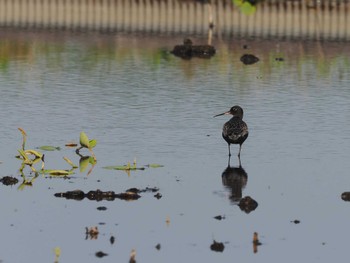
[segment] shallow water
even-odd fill
[[[31,185],[18,190],[20,183],[14,186],[1,186],[1,234],[2,253],[0,259],[4,262],[49,262],[55,260],[54,247],[62,249],[58,262],[97,262],[95,252],[106,252],[105,262],[128,262],[131,250],[135,249],[137,262],[224,262],[239,261],[328,262],[333,259],[347,259],[349,204],[341,199],[341,193],[350,190],[349,172],[350,138],[350,49],[346,43],[288,42],[265,40],[226,39],[213,41],[218,53],[210,60],[202,59],[182,60],[169,53],[173,46],[181,42],[183,37],[110,35],[38,32],[30,33],[5,31],[1,33],[0,51],[1,59],[0,77],[1,81],[0,126],[2,149],[0,153],[1,176],[13,176],[22,181],[19,171],[20,161],[14,157],[21,146],[22,138],[17,128],[22,127],[28,134],[27,149],[47,145],[61,146],[61,151],[45,152],[45,166],[49,169],[66,169],[70,166],[61,158],[65,155],[78,165],[79,159],[73,149],[64,147],[67,142],[78,141],[81,130],[99,141],[94,151],[98,161],[90,175],[77,169],[70,179],[52,178],[40,175]],[[241,160],[248,177],[241,196],[250,196],[258,202],[258,207],[247,215],[231,199],[232,189],[223,185],[222,174],[228,163],[228,148],[221,136],[221,127],[228,117],[212,118],[236,104],[242,105],[250,134],[242,149]],[[162,198],[156,199],[153,193],[143,193],[138,201],[77,201],[54,197],[55,193],[78,189],[123,192],[132,187],[158,187]],[[165,167],[130,172],[106,170],[105,166],[132,163],[135,157],[139,166],[157,162]],[[246,66],[239,61],[243,53],[253,53],[261,59],[257,64]],[[85,227],[98,226],[99,234],[96,240],[86,239]],[[214,239],[225,244],[223,253],[209,250]],[[231,166],[238,166],[238,146],[232,145]],[[253,252],[253,232],[258,232],[261,245]],[[32,180],[29,168],[25,168],[25,176]],[[206,39],[194,39],[195,43],[205,43]],[[104,212],[96,209],[101,206],[108,207]],[[110,236],[115,236],[115,244],[110,243]],[[224,216],[223,220],[213,219],[218,215]],[[161,244],[160,251],[154,247]],[[276,61],[281,56],[285,61]]]

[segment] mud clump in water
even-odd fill
[[[255,210],[257,208],[258,204],[256,201],[249,196],[245,196],[247,197],[242,198],[239,203],[238,205],[242,211],[243,211],[247,213],[251,213],[250,212]]]
[[[350,201],[350,192],[345,192],[341,194],[341,196],[342,200],[346,201]]]
[[[14,185],[18,183],[18,179],[14,177],[9,176],[5,176],[1,178],[0,181],[1,182],[5,185]]]
[[[210,249],[217,252],[223,252],[225,247],[223,243],[221,242],[216,242],[214,239],[213,244],[211,244]]]
[[[189,39],[185,39],[183,45],[176,45],[172,51],[170,52],[173,54],[178,57],[185,59],[191,59],[192,57],[205,58],[210,58],[215,55],[216,50],[213,46],[209,45],[193,45],[192,41]]]
[[[250,54],[244,54],[240,59],[241,62],[246,65],[251,65],[257,63],[259,60],[259,58],[254,55]]]

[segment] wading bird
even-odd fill
[[[229,156],[231,156],[230,149],[230,144],[239,144],[240,146],[238,154],[239,158],[240,156],[241,148],[243,143],[247,138],[249,133],[247,124],[242,120],[243,118],[243,109],[239,106],[235,105],[237,106],[233,106],[229,111],[213,116],[215,117],[223,115],[231,115],[233,116],[229,121],[224,124],[222,132],[222,135],[225,140],[228,144],[229,154]]]

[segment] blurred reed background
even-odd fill
[[[0,0],[0,27],[11,27],[37,29],[94,30],[112,32],[140,32],[160,34],[187,34],[208,35],[209,23],[213,23],[213,34],[219,37],[234,36],[274,38],[296,38],[324,40],[350,40],[350,19],[348,13],[350,4],[348,0],[323,0],[319,1],[313,0],[281,0],[251,1],[254,5],[255,10],[248,15],[243,13],[241,8],[233,4],[232,0],[211,0],[206,1],[176,0]]]

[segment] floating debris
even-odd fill
[[[55,247],[54,250],[55,255],[55,259],[54,263],[58,263],[59,262],[59,258],[61,254],[61,250],[60,247]]]
[[[1,178],[0,181],[1,182],[5,185],[14,185],[18,183],[18,179],[14,177],[9,176],[5,176]]]
[[[346,201],[350,201],[350,192],[345,192],[341,194],[341,196],[342,200]]]
[[[255,253],[259,252],[258,251],[257,247],[263,244],[259,241],[258,237],[258,233],[256,232],[254,232],[253,237],[253,252]]]
[[[154,247],[158,250],[162,249],[161,248],[161,244],[159,243]]]
[[[213,244],[211,244],[210,249],[217,252],[223,252],[225,247],[223,243],[221,242],[216,242],[214,239]]]
[[[275,61],[279,61],[280,62],[284,61],[284,58],[280,57],[275,58]]]
[[[129,263],[136,263],[136,258],[135,260],[136,256],[136,250],[134,249],[133,248],[130,254],[130,256]]]
[[[251,213],[250,212],[255,210],[257,208],[258,204],[256,201],[249,196],[245,196],[247,197],[242,198],[239,203],[238,205],[242,211],[243,211],[247,213]]]
[[[291,221],[291,222],[295,224],[299,224],[300,222],[300,220],[296,220],[298,219]]]
[[[65,144],[66,147],[73,147],[71,148],[76,147],[79,145],[76,143],[73,142]]]
[[[168,215],[166,218],[166,222],[165,220],[167,226],[171,225],[170,224],[170,218]]]
[[[108,256],[108,254],[101,251],[97,252],[95,254],[96,257],[101,258],[107,256]]]
[[[240,59],[241,62],[243,62],[243,64],[248,65],[254,64],[258,62],[259,60],[259,58],[251,54],[244,54]]]
[[[189,39],[185,39],[183,45],[176,45],[172,51],[170,52],[173,54],[178,57],[185,59],[191,59],[192,57],[205,58],[210,58],[215,55],[216,51],[214,47],[210,45],[193,45],[193,42]]]
[[[86,229],[86,239],[96,240],[98,237],[98,233],[99,235],[98,227],[96,226],[95,226],[88,228],[89,227],[84,228]]]
[[[101,207],[97,207],[97,210],[102,211],[106,211],[107,209],[107,207],[103,206],[99,206]]]
[[[113,245],[115,241],[115,237],[113,236],[111,236],[110,239],[110,243]]]

